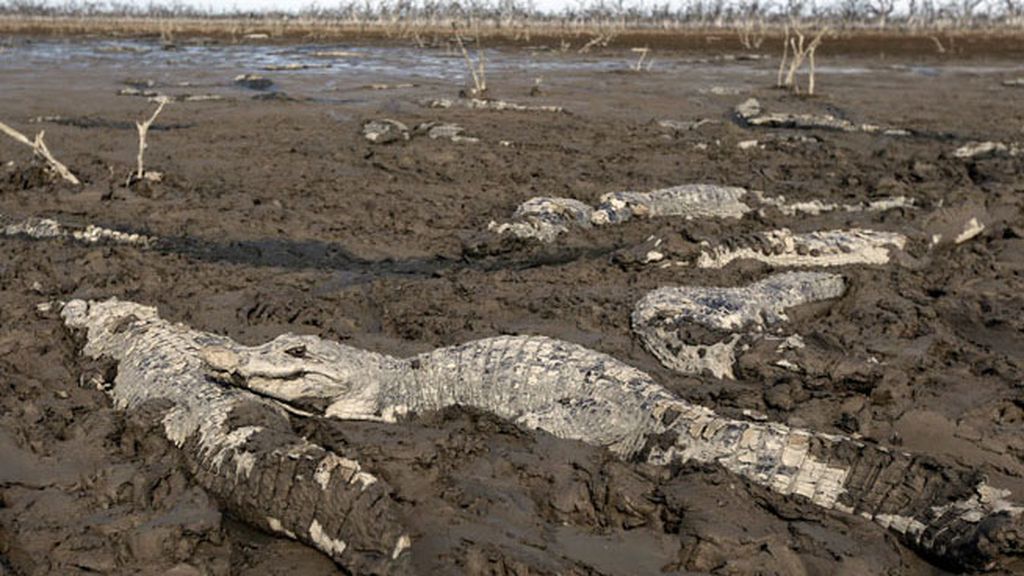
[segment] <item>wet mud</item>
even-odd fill
[[[322,68],[259,72],[296,100],[254,100],[231,79],[333,47],[193,47],[171,52],[107,53],[99,42],[14,42],[0,57],[1,119],[29,135],[45,127],[48,146],[85,184],[75,188],[53,178],[16,142],[0,140],[0,215],[52,217],[70,225],[95,224],[161,239],[151,247],[0,236],[0,574],[337,574],[342,569],[318,551],[249,527],[200,487],[179,450],[165,441],[154,413],[117,411],[101,388],[112,367],[80,356],[80,342],[43,303],[114,296],[156,306],[163,317],[253,345],[287,332],[313,335],[400,357],[500,334],[538,334],[582,344],[642,369],[683,398],[736,418],[762,418],[896,448],[975,471],[993,486],[1024,495],[1024,219],[1023,156],[957,157],[953,152],[970,141],[1024,141],[1024,112],[1004,80],[1021,76],[1020,62],[1000,55],[938,55],[915,49],[824,54],[819,60],[818,97],[801,99],[772,89],[778,61],[710,60],[683,52],[658,52],[651,73],[634,73],[629,51],[586,55],[496,50],[487,77],[495,98],[567,109],[567,114],[423,107],[423,101],[456,97],[467,81],[460,59],[437,50],[347,46],[360,56]],[[916,554],[875,523],[771,492],[715,466],[653,467],[621,461],[606,451],[523,429],[473,409],[450,409],[387,425],[292,417],[292,431],[332,450],[357,452],[364,467],[386,481],[403,524],[416,536],[409,566],[421,574],[947,574],[955,567]],[[842,297],[789,308],[782,337],[799,334],[805,345],[778,361],[778,340],[760,338],[736,361],[733,380],[670,371],[631,332],[630,311],[649,291],[666,286],[747,286],[781,270],[747,259],[716,269],[643,261],[656,242],[668,262],[691,262],[703,247],[785,228],[795,233],[858,228],[905,234],[909,243],[886,263],[828,268],[847,282]],[[796,202],[860,203],[903,194],[915,204],[882,211],[787,214],[767,208],[730,220],[634,219],[615,226],[569,230],[553,245],[487,235],[488,223],[507,221],[519,205],[535,196],[571,197],[593,206],[608,192],[653,190],[688,183],[740,186]],[[137,139],[124,127],[152,111],[145,99],[116,96],[125,78],[152,78],[154,91],[220,93],[226,100],[170,103],[151,130],[145,165],[166,175],[160,182],[126,189],[125,177],[134,167]],[[853,123],[903,128],[913,136],[742,126],[734,121],[734,107],[753,96],[770,112],[833,115]],[[455,122],[480,142],[422,138],[375,145],[361,135],[364,122],[389,117],[407,124]],[[1024,566],[1010,557],[996,573],[1018,573]],[[974,218],[982,230],[957,243]],[[689,123],[687,130],[665,129],[664,120]],[[34,124],[36,117],[76,119]],[[402,89],[370,90],[386,82]]]

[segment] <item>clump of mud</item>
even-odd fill
[[[42,162],[31,162],[23,165],[11,162],[0,168],[0,181],[12,189],[19,190],[30,190],[43,187],[59,180]]]
[[[673,470],[624,464],[604,450],[523,430],[490,415],[466,409],[449,409],[397,424],[309,422],[308,437],[330,448],[359,446],[362,460],[393,486],[413,533],[412,564],[420,574],[667,574],[714,570],[727,573],[745,573],[756,568],[777,573],[795,573],[812,566],[827,570],[853,565],[871,571],[899,570],[905,567],[895,546],[860,519],[851,520],[843,537],[823,526],[846,524],[841,518],[780,499],[714,468],[686,467]],[[801,519],[807,526],[790,532],[771,508],[777,506],[787,511],[789,520]],[[854,540],[872,534],[865,542]]]

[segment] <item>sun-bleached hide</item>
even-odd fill
[[[297,539],[316,547],[353,572],[400,573],[407,560],[391,558],[398,544],[408,539],[392,508],[386,484],[362,470],[357,462],[340,456],[294,433],[282,406],[249,391],[219,384],[209,377],[208,360],[232,362],[234,343],[226,338],[160,320],[155,308],[114,300],[95,302],[76,300],[65,304],[61,313],[67,327],[86,332],[85,355],[94,358],[108,358],[118,363],[116,380],[106,388],[116,408],[127,411],[159,410],[164,435],[182,450],[191,473],[235,515],[260,528]],[[285,372],[267,372],[281,378]]]
[[[312,415],[396,421],[401,415],[458,405],[484,409],[527,427],[604,447],[622,458],[661,466],[682,461],[713,463],[780,494],[802,497],[823,508],[865,516],[899,534],[908,544],[953,564],[985,568],[1021,551],[1021,508],[972,469],[944,466],[923,458],[845,437],[725,417],[676,397],[646,374],[611,357],[571,343],[535,336],[504,336],[475,341],[403,359],[373,353],[307,336],[283,335],[266,344],[251,347],[159,319],[154,308],[113,300],[105,302],[70,301],[62,312],[67,326],[87,331],[86,354],[118,361],[118,374],[110,393],[119,408],[130,410],[152,400],[170,404],[163,422],[167,435],[184,450],[194,474],[243,519],[280,534],[292,533],[353,571],[388,571],[392,557],[405,558],[411,542],[389,512],[386,483],[354,463],[294,435],[280,406]],[[281,484],[315,507],[294,506],[275,492]],[[723,326],[738,322],[723,314]],[[262,480],[239,483],[247,475]],[[373,517],[373,525],[358,522]]]
[[[644,192],[626,191],[603,194],[595,208],[575,199],[560,197],[533,197],[519,206],[508,223],[490,222],[488,229],[496,234],[551,243],[560,235],[574,229],[620,224],[637,218],[677,218],[685,220],[736,220],[754,211],[777,210],[786,215],[806,214],[815,215],[831,212],[878,212],[898,208],[914,207],[914,200],[904,196],[884,197],[862,202],[844,203],[830,202],[819,199],[789,202],[785,196],[768,196],[761,191],[713,184],[687,184]]]
[[[631,316],[632,328],[646,348],[668,368],[687,374],[700,374],[706,371],[719,378],[734,378],[733,369],[742,341],[755,337],[768,328],[786,322],[786,309],[800,305],[839,297],[846,291],[845,279],[835,274],[812,272],[793,272],[775,275],[747,286],[734,288],[685,286],[660,288],[649,293],[636,304]]]
[[[23,236],[35,239],[45,239],[68,238],[76,241],[88,243],[106,242],[147,246],[152,243],[152,239],[144,235],[123,232],[90,224],[83,227],[66,226],[53,219],[32,217],[18,220],[8,217],[0,212],[0,235],[9,236]]]
[[[852,229],[817,231],[808,233],[794,233],[788,229],[775,230],[727,241],[717,245],[705,244],[695,262],[697,268],[722,268],[737,260],[754,260],[778,267],[828,267],[858,264],[884,264],[889,262],[892,250],[901,250],[906,247],[907,237],[899,233],[854,228]]]

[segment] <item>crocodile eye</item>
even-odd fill
[[[119,320],[112,329],[111,332],[115,334],[120,334],[126,331],[130,326],[133,322],[137,322],[139,320],[138,317],[133,314],[129,314]]]
[[[297,358],[306,358],[307,349],[305,345],[298,345],[293,347],[292,347],[285,350],[285,353],[292,357]]]

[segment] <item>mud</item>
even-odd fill
[[[37,116],[84,120],[45,124],[48,146],[85,184],[75,188],[51,178],[17,142],[0,140],[0,212],[13,218],[52,217],[68,225],[95,225],[162,239],[151,247],[3,237],[0,246],[0,574],[196,574],[337,573],[340,568],[316,550],[250,528],[229,513],[188,474],[188,465],[145,414],[118,413],[96,384],[110,380],[109,366],[85,360],[55,314],[36,308],[45,301],[116,296],[158,306],[162,316],[253,345],[291,330],[398,356],[502,334],[540,334],[585,345],[636,366],[682,397],[739,419],[745,414],[823,432],[842,433],[976,470],[990,485],[1024,495],[1024,297],[1024,220],[1020,154],[957,158],[955,150],[973,142],[1020,142],[1024,114],[1001,82],[1021,76],[1020,62],[1000,56],[933,55],[921,50],[871,52],[866,40],[850,55],[821,50],[817,98],[795,98],[771,89],[778,61],[737,61],[658,52],[651,73],[628,71],[636,56],[625,50],[586,55],[499,50],[488,56],[491,97],[536,106],[560,106],[572,113],[424,108],[421,101],[456,97],[467,81],[460,58],[438,51],[380,47],[206,47],[109,53],[104,42],[17,41],[0,55],[1,120],[29,134]],[[663,470],[622,462],[602,450],[518,428],[485,413],[451,409],[387,425],[293,418],[295,432],[330,449],[359,451],[363,467],[385,480],[419,543],[410,558],[417,573],[943,574],[948,567],[923,559],[869,520],[821,509],[804,500],[777,496],[718,467],[692,465]],[[787,310],[787,331],[802,338],[778,363],[779,341],[759,340],[737,361],[734,380],[678,375],[662,367],[630,332],[630,311],[646,292],[665,286],[748,286],[775,271],[767,264],[741,259],[719,269],[633,264],[629,254],[657,249],[678,259],[724,241],[784,228],[796,233],[859,228],[906,235],[909,242],[885,264],[843,266],[844,296]],[[616,226],[569,230],[555,246],[480,237],[533,196],[570,197],[595,207],[606,193],[651,190],[690,183],[737,186],[798,202],[858,204],[905,195],[914,205],[879,211],[786,214],[769,208],[732,220],[634,219]],[[135,160],[137,140],[123,125],[151,112],[148,101],[115,96],[125,77],[150,78],[169,93],[201,90],[227,99],[170,104],[152,128],[145,162],[166,180],[131,190],[122,185]],[[771,112],[821,115],[909,130],[911,136],[738,126],[731,111],[752,96]],[[254,100],[232,78],[337,48],[358,54],[331,67],[265,72],[294,101]],[[406,124],[457,123],[479,143],[417,137],[380,146],[364,140],[362,125],[380,117]],[[665,132],[666,119],[692,128]],[[402,90],[372,90],[378,84],[403,85]],[[1024,569],[1009,558],[1006,573]],[[542,94],[529,96],[541,76]],[[752,139],[765,147],[739,148]]]

